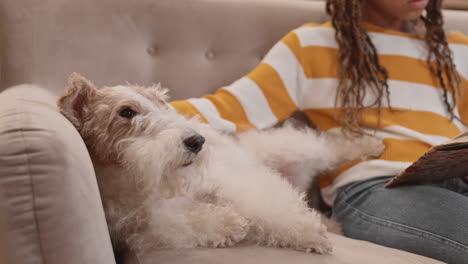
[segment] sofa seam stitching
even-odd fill
[[[25,153],[26,157],[27,171],[29,178],[31,187],[32,201],[32,206],[34,218],[34,221],[38,237],[39,250],[41,254],[42,263],[46,263],[44,255],[44,251],[42,243],[41,234],[38,222],[38,218],[36,210],[37,206],[36,207],[35,187],[33,179],[31,172],[31,165],[28,145],[24,136],[24,130],[22,127],[20,130],[21,137],[24,145]],[[25,115],[24,111],[23,113],[23,117]]]

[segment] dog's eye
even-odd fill
[[[130,108],[126,108],[122,110],[119,113],[120,116],[125,118],[130,119],[134,117],[137,113],[138,112],[136,112]]]

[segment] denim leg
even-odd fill
[[[454,178],[438,183],[431,184],[438,187],[447,189],[464,195],[464,196],[468,196],[468,183],[466,183],[463,179],[459,178]]]
[[[380,177],[372,179],[353,183],[341,188],[333,208],[333,215],[343,226],[345,235],[352,238],[364,240],[382,245],[407,251],[454,264],[468,263],[468,206],[467,187],[464,182],[455,180],[439,184],[427,185],[410,185],[387,189],[382,186],[389,181],[391,177]]]

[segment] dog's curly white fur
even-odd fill
[[[94,164],[111,235],[115,248],[126,247],[138,252],[154,248],[229,247],[243,240],[269,246],[287,247],[308,252],[329,253],[332,247],[318,213],[308,207],[304,199],[304,192],[314,175],[322,171],[333,169],[346,160],[362,159],[370,155],[379,155],[383,149],[383,143],[375,138],[367,137],[354,141],[318,134],[311,130],[286,127],[265,132],[253,131],[240,134],[234,137],[222,134],[195,119],[187,119],[177,113],[166,102],[166,91],[158,87],[145,88],[128,85],[96,89],[93,84],[78,74],[72,74],[69,79],[69,87],[57,103],[62,114],[73,123],[86,143]]]

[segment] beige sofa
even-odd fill
[[[468,1],[466,0],[445,0],[444,4],[445,8],[450,9],[464,10],[468,10]]]
[[[56,95],[64,89],[67,75],[74,71],[82,73],[100,85],[111,85],[126,82],[149,84],[160,81],[165,87],[170,87],[172,96],[177,99],[205,94],[242,76],[255,66],[271,46],[287,31],[306,22],[322,22],[326,20],[323,3],[306,1],[274,0],[43,0],[0,0],[0,198],[0,242],[0,263],[35,264],[110,264],[115,262],[92,165],[82,140],[69,122],[56,111],[55,104]],[[330,235],[336,248],[333,254],[323,256],[284,249],[265,248],[249,245],[226,249],[164,250],[140,260],[128,258],[127,263],[390,263],[439,263],[432,260],[409,253],[335,235]],[[466,30],[467,12],[450,11],[446,13],[448,29]],[[44,87],[14,86],[23,83],[35,83]]]

